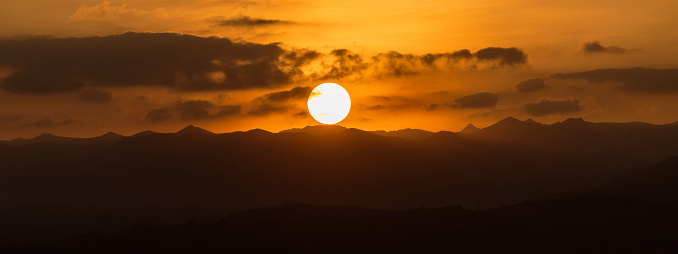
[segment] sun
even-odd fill
[[[349,113],[351,105],[350,97],[347,91],[340,85],[333,83],[325,83],[320,85],[319,85],[313,89],[309,96],[308,103],[308,108],[311,115],[317,121],[324,124],[335,124],[343,120]]]

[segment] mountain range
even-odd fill
[[[179,223],[187,220],[216,221],[232,211],[270,206],[290,201],[324,205],[351,205],[374,209],[407,209],[415,207],[434,207],[457,206],[472,210],[484,210],[519,203],[595,193],[638,197],[649,202],[673,205],[678,199],[677,185],[678,125],[655,125],[643,123],[592,123],[575,118],[551,125],[508,118],[482,129],[469,126],[460,132],[431,132],[410,129],[398,131],[365,131],[337,126],[312,126],[273,133],[262,130],[216,134],[194,126],[189,126],[175,133],[159,133],[148,131],[126,137],[112,133],[93,138],[71,138],[43,135],[27,140],[2,141],[0,151],[0,237],[4,242],[55,239],[76,235],[89,230],[106,232],[128,228],[137,223]]]
[[[678,154],[678,122],[663,125],[659,125],[640,122],[616,123],[601,122],[597,123],[585,121],[581,118],[570,118],[564,121],[548,125],[536,122],[530,119],[522,121],[512,117],[508,117],[498,122],[482,129],[470,124],[456,134],[467,140],[488,143],[511,143],[546,149],[561,150],[573,150],[590,153],[617,155],[621,155],[655,163]],[[0,144],[10,145],[21,145],[33,143],[87,145],[94,144],[111,145],[127,137],[110,132],[101,136],[90,138],[77,138],[61,137],[50,134],[43,134],[31,139],[18,138],[10,141],[0,141]],[[417,129],[404,129],[392,131],[366,131],[381,136],[396,137],[414,141],[423,139],[433,136],[435,132]],[[318,125],[280,131],[279,134],[296,133],[306,133],[316,136],[338,133],[350,129],[337,125]],[[173,134],[179,136],[195,132],[200,132],[206,134],[215,134],[207,130],[191,125]],[[128,137],[133,138],[158,133],[152,131],[144,131]]]

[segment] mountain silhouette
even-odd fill
[[[58,144],[81,145],[95,145],[93,144],[111,145],[121,140],[124,136],[113,132],[109,132],[98,137],[88,138],[78,138],[64,137],[58,136],[48,133],[44,133],[37,136],[31,139],[24,139],[20,138],[14,139],[10,141],[4,141],[3,143],[11,145],[16,145],[37,144],[35,143],[44,144]]]
[[[399,130],[393,131],[373,131],[373,133],[380,135],[386,136],[397,137],[412,140],[420,140],[431,136],[435,133],[432,132],[418,129],[412,129],[408,128],[406,129]]]
[[[472,124],[470,122],[468,125],[463,128],[460,132],[461,133],[473,133],[478,131],[481,130]]]
[[[591,190],[621,179],[619,186],[646,186],[644,193],[667,191],[672,189],[653,189],[654,180],[644,184],[633,182],[644,177],[624,177],[624,173],[651,168],[657,163],[643,158],[658,158],[672,153],[671,137],[678,134],[675,127],[633,123],[591,123],[576,118],[551,125],[508,118],[472,133],[436,132],[422,138],[408,138],[336,126],[317,126],[277,133],[256,129],[251,131],[214,134],[191,125],[176,133],[158,133],[149,131],[127,137],[120,137],[113,133],[75,143],[50,136],[41,137],[39,142],[22,144],[9,141],[0,144],[0,179],[4,194],[0,196],[3,206],[0,236],[3,242],[56,239],[76,235],[89,230],[122,230],[140,222],[157,223],[181,223],[187,220],[214,221],[233,211],[274,205],[289,201],[328,205],[350,205],[379,209],[407,209],[420,206],[429,207],[459,206],[471,210],[496,208],[558,194]],[[648,174],[648,179],[672,179],[668,171],[657,169]]]
[[[561,193],[545,197],[537,200],[546,200],[566,197],[595,194],[600,195],[635,197],[655,203],[678,205],[678,157],[674,157],[649,167],[620,173],[611,177],[610,180],[594,188],[570,193]]]
[[[154,134],[158,133],[153,131],[148,130],[147,131],[143,131],[130,136],[131,137],[133,138],[140,137],[153,134]]]
[[[346,130],[347,128],[342,126],[336,125],[316,125],[312,126],[307,126],[303,128],[295,128],[281,131],[280,133],[301,132],[319,136],[324,135],[340,132]]]
[[[678,157],[673,157],[649,168],[624,172],[614,177],[604,185],[596,189],[597,192],[613,195],[637,196],[653,202],[678,205]]]
[[[619,123],[597,123],[587,122],[580,118],[571,118],[561,122],[548,125],[530,121],[521,121],[511,116],[492,125],[474,132],[460,132],[461,136],[470,140],[494,143],[509,143],[522,144],[542,148],[556,150],[575,150],[589,153],[622,155],[655,163],[678,154],[678,146],[674,146],[678,141],[678,126],[672,125],[657,125],[639,122]]]
[[[214,134],[214,133],[198,127],[192,126],[194,125],[190,125],[186,127],[175,133],[176,134],[181,136],[182,135],[190,134],[195,133],[210,134]]]

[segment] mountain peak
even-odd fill
[[[584,118],[569,118],[562,122],[566,123],[564,122],[580,123],[584,123],[586,122],[582,119]]]
[[[158,133],[150,130],[145,130],[147,131],[143,131],[138,133],[131,136],[129,136],[133,138],[145,136],[153,134],[154,134]]]
[[[30,140],[30,141],[35,142],[53,142],[56,140],[60,140],[64,138],[50,133],[43,133],[31,139]]]
[[[525,122],[519,120],[513,117],[508,117],[503,119],[488,127],[489,128],[494,128],[504,126],[523,126]]]
[[[580,128],[585,127],[587,122],[582,119],[584,118],[569,118],[561,122],[553,124],[555,126],[565,127],[572,128]]]
[[[100,138],[114,138],[121,137],[123,136],[114,132],[108,132],[100,136],[98,137]]]
[[[470,123],[459,132],[461,133],[471,133],[479,131],[480,129],[475,126],[471,123]]]
[[[523,122],[521,121],[516,118],[510,116],[508,117],[507,117],[501,120],[494,124],[507,123],[519,123]]]
[[[271,132],[269,132],[269,131],[258,128],[254,129],[244,132],[246,133],[253,134],[257,134],[261,133],[266,134],[271,134]]]
[[[193,125],[188,125],[188,126],[175,133],[175,134],[179,135],[183,135],[193,133],[213,134],[215,133],[213,133],[204,129],[197,127]]]

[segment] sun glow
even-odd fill
[[[312,92],[310,93],[308,101],[308,109],[313,118],[319,122],[325,124],[334,124],[343,120],[349,113],[351,105],[350,97],[347,91],[340,85],[332,83],[324,83],[314,88]]]

